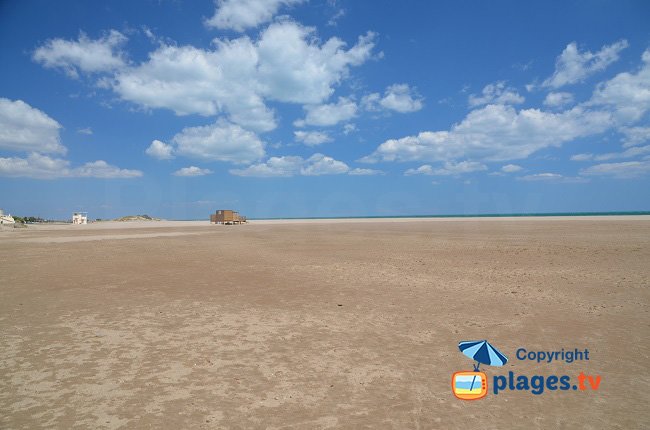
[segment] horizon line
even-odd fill
[[[249,221],[258,220],[306,220],[329,219],[371,219],[400,218],[454,218],[491,217],[541,217],[564,216],[617,216],[650,215],[650,210],[645,211],[603,211],[561,212],[535,212],[513,213],[486,213],[464,214],[430,214],[408,215],[375,215],[353,216],[317,216],[295,217],[247,217]],[[167,219],[170,221],[200,221],[205,220],[202,218],[195,218],[191,219]]]

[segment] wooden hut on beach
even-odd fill
[[[215,213],[210,215],[210,220],[211,224],[218,224],[229,225],[246,223],[247,221],[245,216],[240,215],[237,211],[231,210],[223,210],[217,210]]]

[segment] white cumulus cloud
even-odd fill
[[[275,101],[305,104],[318,104],[328,99],[334,93],[334,87],[347,77],[351,66],[361,65],[370,58],[374,44],[375,34],[370,32],[360,37],[355,45],[346,50],[346,43],[337,37],[333,37],[321,44],[315,37],[314,29],[288,21],[270,25],[262,34],[256,45],[259,56],[258,73],[258,81],[264,95]]]
[[[492,84],[486,85],[483,89],[480,95],[473,94],[469,96],[468,101],[470,107],[475,107],[490,104],[520,104],[525,101],[524,97],[517,93],[515,89],[510,87],[506,87],[506,84],[503,80]]]
[[[299,156],[289,156],[271,157],[265,162],[252,165],[242,169],[231,169],[230,173],[234,175],[256,177],[288,177],[297,175],[310,176],[314,176],[340,174],[348,173],[350,169],[346,163],[318,153],[306,159]]]
[[[477,171],[482,171],[487,170],[487,166],[479,162],[466,161],[456,163],[452,162],[445,162],[443,166],[439,168],[435,168],[430,165],[423,165],[414,169],[408,169],[405,173],[406,176],[415,175],[451,176],[450,175],[456,176]]]
[[[221,119],[210,125],[185,128],[173,137],[172,141],[176,146],[174,152],[179,155],[192,158],[210,161],[222,161],[240,164],[253,162],[265,156],[264,144],[256,134],[237,125]]]
[[[372,56],[375,34],[369,32],[361,36],[351,47],[338,37],[321,40],[316,35],[316,30],[290,20],[281,20],[271,24],[256,37],[218,38],[213,40],[213,47],[205,49],[158,40],[158,47],[141,62],[128,62],[120,46],[126,41],[126,36],[115,30],[96,40],[92,40],[82,33],[77,40],[52,39],[34,50],[33,59],[47,68],[61,68],[74,78],[81,73],[97,74],[97,86],[112,90],[122,99],[145,109],[170,109],[178,115],[198,114],[205,116],[225,115],[230,121],[257,132],[267,132],[278,127],[274,110],[267,106],[268,101],[318,106],[326,102],[343,80],[347,79],[351,68],[363,64]],[[237,8],[258,2],[226,2],[220,6]]]
[[[645,160],[614,163],[608,163],[598,164],[581,170],[579,174],[586,176],[608,176],[620,179],[627,179],[640,177],[650,174],[650,160]]]
[[[306,161],[305,165],[301,167],[301,174],[307,176],[314,176],[338,174],[346,173],[350,170],[347,164],[343,162],[321,154],[314,154],[308,159]]]
[[[69,41],[61,39],[51,39],[34,51],[32,59],[48,68],[56,68],[61,69],[70,76],[76,78],[80,72],[90,73],[107,72],[122,68],[126,65],[125,57],[120,48],[127,41],[127,37],[115,30],[111,30],[107,34],[96,40],[89,39],[85,33],[81,32],[77,41]]]
[[[650,141],[650,127],[624,127],[619,130],[625,137],[623,141],[623,147],[627,148],[628,147],[639,145],[644,143]]]
[[[578,107],[559,113],[550,113],[535,109],[527,109],[516,111],[512,106],[502,105],[488,105],[470,112],[464,120],[454,126],[448,131],[422,132],[417,135],[396,139],[390,139],[381,144],[370,156],[364,157],[361,161],[367,162],[388,161],[445,161],[468,157],[488,161],[501,161],[522,159],[543,148],[557,147],[564,143],[580,137],[600,133],[612,125],[611,115],[607,112],[591,111]]]
[[[592,160],[597,161],[606,161],[616,159],[634,158],[635,157],[650,154],[650,144],[645,146],[634,146],[620,152],[613,152],[598,154],[588,153],[576,154],[571,157],[571,161],[588,161]]]
[[[517,110],[510,105],[492,104],[471,111],[464,119],[447,130],[435,131],[423,131],[418,134],[385,141],[370,155],[362,158],[362,162],[397,161],[451,161],[466,158],[482,161],[506,161],[526,158],[536,152],[546,148],[559,147],[567,142],[613,130],[620,130],[626,137],[625,144],[629,146],[641,144],[647,135],[645,127],[632,126],[650,111],[650,49],[642,54],[642,64],[636,71],[620,73],[612,78],[597,85],[590,99],[569,109],[557,112],[550,112],[534,108]]]
[[[255,41],[246,36],[231,40],[215,39],[215,49],[206,50],[188,46],[163,45],[149,55],[148,60],[136,66],[120,70],[109,82],[121,98],[147,108],[164,108],[173,110],[177,115],[198,114],[208,116],[226,113],[231,121],[258,132],[269,131],[277,126],[274,112],[266,104],[267,100],[289,103],[317,105],[327,100],[341,81],[348,76],[349,68],[363,63],[369,58],[374,45],[372,32],[360,37],[357,44],[347,49],[345,42],[335,37],[321,43],[314,36],[314,29],[289,21],[272,23]]]
[[[258,131],[269,131],[276,127],[274,112],[266,106],[260,93],[256,75],[258,56],[255,47],[248,38],[242,38],[232,41],[218,42],[217,47],[213,52],[189,46],[173,46],[163,45],[149,55],[149,59],[138,66],[121,71],[115,76],[113,87],[122,99],[133,102],[146,108],[164,108],[173,110],[177,115],[197,114],[207,116],[212,116],[224,112],[230,114],[232,120],[248,128]]]
[[[563,86],[580,82],[595,73],[603,70],[619,59],[619,55],[622,50],[628,47],[628,42],[625,40],[621,40],[610,45],[603,46],[600,51],[593,53],[590,51],[585,51],[581,52],[575,42],[568,44],[562,53],[556,60],[555,70],[554,74],[543,82],[541,86],[553,88],[559,88]]]
[[[109,164],[102,160],[91,162],[89,162],[77,168],[70,170],[69,176],[74,177],[84,177],[103,178],[107,179],[112,178],[133,178],[140,177],[144,174],[141,171],[137,170],[122,169],[118,167]]]
[[[174,158],[173,151],[173,146],[165,143],[159,140],[153,140],[149,147],[145,151],[146,154],[154,158],[161,160],[166,160]]]
[[[340,96],[337,103],[317,105],[309,105],[303,106],[307,113],[305,119],[295,121],[293,125],[300,127],[307,125],[322,126],[332,126],[355,117],[357,113],[357,104],[351,99]]]
[[[331,142],[332,138],[325,132],[315,131],[307,132],[309,131],[294,131],[294,135],[296,140],[303,143],[308,146],[316,146],[327,142]]]
[[[66,153],[66,149],[60,142],[59,131],[62,127],[59,123],[40,110],[33,107],[21,100],[14,101],[4,98],[0,98],[0,149],[29,152],[33,151],[43,153],[57,153],[62,154]]]
[[[49,156],[36,153],[31,153],[28,157],[24,158],[18,157],[4,158],[0,158],[0,175],[10,177],[24,177],[42,179],[50,179],[60,177],[65,177],[69,171],[69,161],[62,159],[49,157]]]
[[[563,175],[555,173],[550,173],[542,173],[534,174],[523,176],[517,179],[527,181],[557,181],[561,180],[565,178]]]
[[[547,106],[552,107],[559,107],[567,105],[573,103],[574,99],[573,94],[566,92],[550,92],[546,97],[543,103]]]
[[[650,110],[650,48],[642,54],[642,65],[635,73],[625,72],[619,74],[607,81],[598,84],[589,103],[591,105],[599,105],[607,107],[614,111],[619,122],[632,122],[637,121],[642,118],[644,114]]]
[[[190,167],[185,167],[173,172],[173,176],[186,177],[191,177],[202,176],[207,175],[213,173],[210,169],[195,167],[197,166],[188,166]]]
[[[254,28],[263,23],[270,21],[282,6],[288,6],[300,3],[304,0],[218,0],[215,14],[209,19],[204,22],[208,27],[215,27],[219,29],[228,29],[242,32],[250,28]]]
[[[422,109],[423,105],[423,99],[414,88],[410,88],[408,84],[394,84],[386,88],[383,97],[378,93],[374,93],[364,96],[361,103],[366,110],[373,111],[378,111],[383,109],[395,111],[401,113],[415,112]]]
[[[262,177],[288,177],[293,176],[299,173],[301,167],[304,162],[304,158],[297,156],[282,156],[278,157],[271,157],[265,162],[252,165],[242,169],[231,169],[229,173],[239,176]]]
[[[518,165],[512,164],[508,164],[501,167],[501,171],[505,173],[512,173],[517,172],[522,170],[522,167]]]
[[[343,130],[344,135],[347,135],[358,131],[358,130],[355,124],[351,123],[349,123],[344,125]]]
[[[364,176],[381,175],[385,174],[383,171],[375,169],[361,168],[354,168],[348,172],[349,175],[356,176]]]
[[[31,153],[25,158],[18,157],[4,158],[0,158],[0,176],[15,177],[23,177],[39,179],[73,178],[78,177],[111,179],[120,178],[137,178],[143,175],[141,171],[137,170],[121,169],[115,166],[109,164],[102,160],[85,163],[84,165],[74,168],[70,168],[70,162],[66,160],[36,153]]]

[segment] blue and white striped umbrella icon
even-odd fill
[[[484,364],[494,366],[502,366],[507,363],[507,357],[490,344],[487,340],[481,340],[479,341],[465,341],[459,342],[459,348],[462,353],[468,357],[478,362],[478,364],[474,365],[474,371],[478,373],[480,364]],[[469,390],[472,390],[476,377],[475,375]]]
[[[507,363],[508,360],[506,356],[493,346],[486,340],[482,340],[478,341],[465,341],[459,342],[459,348],[462,353],[468,357],[478,362],[478,365],[475,365],[475,371],[479,371],[480,364],[484,364],[494,366],[502,366]]]

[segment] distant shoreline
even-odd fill
[[[249,221],[284,221],[317,220],[328,220],[387,219],[417,219],[440,218],[512,218],[545,217],[592,217],[615,216],[650,216],[650,211],[618,211],[614,212],[568,212],[546,213],[509,213],[499,214],[495,213],[481,214],[453,214],[431,215],[397,215],[375,216],[334,216],[312,217],[288,217],[248,218]],[[204,221],[204,219],[171,219],[168,221]]]
[[[469,215],[401,216],[347,217],[296,218],[251,219],[244,225],[280,225],[366,223],[411,223],[484,222],[532,222],[583,221],[604,222],[631,221],[650,222],[650,212],[646,211],[630,212],[550,214],[491,214]],[[127,221],[129,222],[109,220],[97,222],[90,222],[85,225],[75,225],[71,223],[45,223],[29,224],[30,229],[43,230],[74,230],[78,231],[89,230],[119,229],[154,228],[209,228],[221,227],[210,224],[209,219],[179,220],[167,220],[163,219],[158,221],[148,220]],[[2,231],[6,233],[10,229],[2,227]]]
[[[387,226],[430,225],[462,224],[476,227],[480,225],[487,228],[491,225],[539,225],[562,225],[562,223],[597,223],[646,224],[650,223],[650,213],[620,215],[610,214],[606,216],[550,216],[504,216],[490,217],[485,215],[477,217],[401,217],[298,219],[253,220],[239,226],[213,225],[207,220],[184,220],[136,221],[126,222],[114,221],[92,222],[85,225],[64,224],[31,224],[28,229],[1,228],[4,242],[11,231],[11,240],[20,242],[55,243],[102,240],[107,239],[138,239],[155,237],[200,235],[205,232],[227,231],[242,231],[258,227],[264,229],[285,226],[291,228],[309,228],[315,226],[358,225],[356,226],[379,224]],[[58,231],[76,234],[65,236],[58,235],[41,237],[31,237],[32,232]],[[111,230],[115,233],[98,233]],[[99,232],[96,234],[89,234],[90,231]]]

